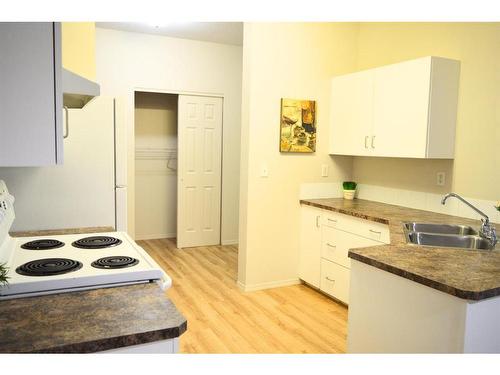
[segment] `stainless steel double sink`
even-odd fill
[[[491,250],[495,248],[492,242],[487,239],[480,236],[477,230],[469,226],[464,225],[442,224],[408,222],[404,224],[404,229],[407,242],[425,246],[460,248],[483,250]]]

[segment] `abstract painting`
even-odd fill
[[[280,152],[299,153],[312,153],[316,151],[316,126],[315,122],[316,108],[315,101],[307,100],[302,100],[282,98],[281,101],[280,138]]]

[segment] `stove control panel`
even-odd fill
[[[14,197],[9,194],[7,187],[4,181],[0,179],[0,247],[6,238],[14,220],[15,216],[13,205],[14,201]]]

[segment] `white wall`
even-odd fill
[[[223,166],[222,199],[222,242],[236,242],[238,238],[239,161],[240,155],[240,128],[242,47],[212,43],[96,28],[96,57],[97,79],[101,86],[101,94],[124,97],[127,103],[126,120],[128,143],[128,233],[135,236],[135,207],[134,198],[135,194],[134,127],[134,90],[146,89],[161,92],[178,92],[195,94],[224,95]]]
[[[135,215],[136,239],[172,238],[176,236],[177,220],[177,149],[178,145],[177,128],[177,111],[178,95],[137,92],[135,98],[135,142],[136,148],[135,167],[135,202],[136,206]]]
[[[0,168],[0,178],[5,181],[10,192],[16,199],[14,206],[16,217],[11,231],[20,231],[75,228],[104,226],[115,227],[114,134],[113,109],[113,98],[101,96],[92,100],[82,109],[69,109],[69,136],[64,141],[64,164],[59,166],[40,167]]]
[[[246,24],[244,28],[241,173],[240,218],[240,245],[238,275],[238,283],[243,289],[248,290],[277,286],[297,282],[299,235],[299,196],[302,183],[335,182],[350,178],[352,157],[332,157],[328,155],[330,82],[332,76],[354,70],[356,65],[356,41],[358,28],[356,24],[294,23]],[[317,148],[315,154],[287,154],[279,152],[280,101],[282,97],[317,100]],[[329,168],[329,177],[321,177],[321,164],[327,164]],[[268,166],[269,178],[259,177],[262,166]]]

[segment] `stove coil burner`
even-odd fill
[[[139,263],[139,260],[131,257],[123,256],[111,256],[107,257],[101,258],[91,263],[92,267],[103,269],[116,269],[130,267],[134,266]]]
[[[21,244],[21,248],[29,250],[46,250],[59,248],[65,245],[64,244],[64,243],[60,241],[53,239],[39,239],[41,240],[36,240],[28,242],[22,245]]]
[[[47,258],[45,259],[40,259],[29,262],[22,265],[17,268],[16,271],[19,274],[27,276],[45,276],[58,275],[76,271],[82,267],[82,263],[74,260],[63,258]]]
[[[83,238],[73,242],[72,245],[75,247],[85,249],[98,249],[116,246],[122,243],[122,241],[118,239],[113,237],[103,236],[93,236],[89,237]]]

